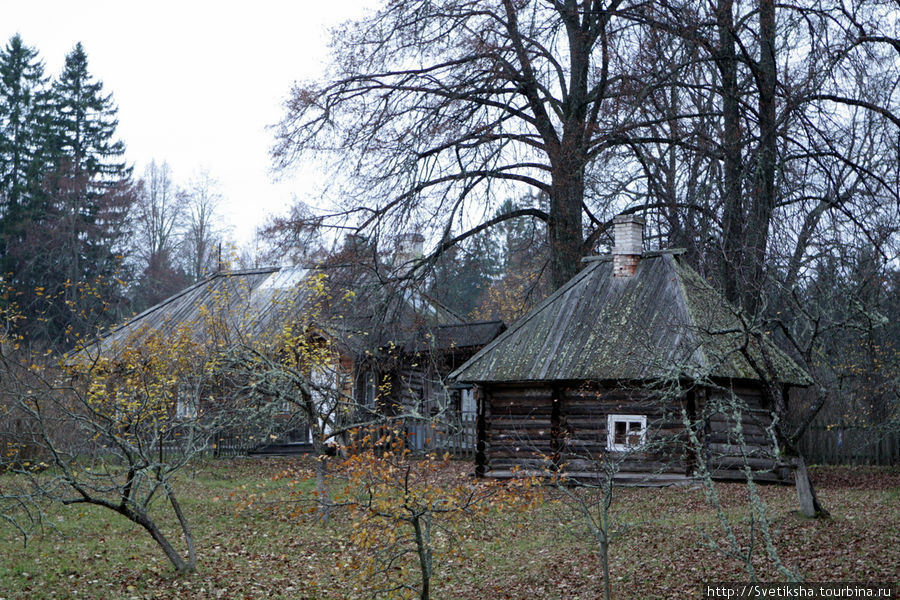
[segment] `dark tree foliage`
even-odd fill
[[[47,94],[43,63],[39,60],[37,50],[27,46],[19,35],[14,35],[0,53],[0,202],[0,254],[3,273],[8,273],[12,267],[8,260],[9,248],[22,242],[24,224],[33,219],[40,182],[46,159],[43,155],[47,148]]]
[[[437,300],[458,315],[471,318],[475,315],[494,279],[501,271],[501,257],[494,241],[488,235],[479,235],[471,238],[445,252],[437,259],[430,282],[429,295]]]
[[[3,164],[24,163],[26,176],[10,174],[10,186],[5,186],[3,219],[5,284],[10,287],[9,298],[17,303],[24,318],[19,322],[32,342],[61,348],[71,343],[75,337],[90,333],[87,322],[97,322],[91,315],[98,312],[106,323],[118,316],[117,307],[122,301],[122,255],[128,232],[125,219],[133,200],[130,168],[123,162],[124,144],[114,138],[117,125],[115,104],[89,72],[86,53],[80,43],[68,54],[60,77],[47,89],[35,51],[26,48],[14,37],[3,57],[4,73],[20,71],[20,89],[27,89],[32,103],[17,114],[21,129],[30,133],[17,137],[8,129],[3,130]],[[3,91],[4,106],[14,104],[16,88],[5,84]]]
[[[54,150],[71,161],[72,172],[87,174],[91,180],[91,187],[96,189],[96,193],[102,193],[105,186],[116,185],[131,174],[123,159],[125,147],[123,142],[114,138],[118,122],[116,116],[117,110],[110,94],[104,94],[102,82],[95,80],[88,70],[87,56],[80,42],[67,56],[62,73],[52,86]]]

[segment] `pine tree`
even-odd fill
[[[53,85],[54,118],[54,133],[60,154],[70,161],[73,172],[86,174],[91,180],[92,186],[102,192],[104,186],[115,185],[130,177],[130,171],[123,159],[125,148],[123,142],[114,139],[117,126],[117,109],[112,100],[112,94],[103,95],[103,83],[94,80],[88,71],[87,56],[80,41],[67,56],[62,74]]]

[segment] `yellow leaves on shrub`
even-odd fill
[[[140,337],[141,342],[127,346],[113,357],[99,356],[92,362],[80,362],[68,366],[69,371],[80,381],[86,382],[87,401],[93,410],[111,420],[120,428],[143,426],[165,427],[174,412],[179,393],[189,386],[198,373],[205,373],[208,368],[205,352],[193,338],[191,331],[184,325],[167,334],[154,332]]]

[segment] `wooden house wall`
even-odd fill
[[[397,389],[392,391],[395,401],[401,407],[401,412],[406,412],[410,410],[420,410],[428,394],[428,389],[426,374],[421,366],[416,366],[404,361],[395,380]]]
[[[540,473],[559,468],[574,476],[589,476],[601,469],[607,454],[608,415],[646,415],[648,436],[646,450],[633,452],[620,461],[613,457],[617,479],[660,482],[676,481],[691,475],[697,459],[689,450],[682,418],[682,407],[705,417],[704,426],[699,432],[709,467],[716,478],[735,479],[744,477],[742,470],[745,459],[752,468],[760,470],[759,479],[784,479],[785,473],[765,473],[775,466],[772,444],[764,429],[772,423],[770,412],[764,407],[761,391],[751,386],[734,389],[744,407],[741,413],[743,446],[734,434],[735,426],[733,415],[717,409],[717,400],[728,397],[724,392],[711,391],[700,398],[698,406],[686,398],[662,401],[650,392],[616,387],[504,384],[484,387],[480,403],[478,473],[494,477],[511,477],[515,470]]]
[[[483,423],[479,424],[481,441],[477,459],[479,472],[496,477],[510,477],[514,468],[541,471],[552,468],[552,456],[556,448],[551,429],[553,425],[554,410],[554,396],[552,387],[541,387],[498,386],[487,389],[482,400]]]
[[[659,439],[674,439],[684,429],[677,417],[680,413],[680,404],[677,400],[664,405],[645,392],[610,388],[558,386],[529,386],[503,385],[486,389],[482,403],[483,418],[481,458],[483,463],[481,471],[495,477],[510,477],[515,469],[540,472],[560,468],[573,475],[595,474],[606,454],[608,414],[646,414],[648,431]],[[650,444],[652,451],[632,453],[617,466],[622,474],[636,473],[650,475],[683,475],[687,467],[679,444],[661,445]]]
[[[764,480],[789,480],[790,476],[786,468],[777,468],[777,459],[772,427],[773,419],[771,410],[767,407],[760,387],[748,384],[708,390],[699,406],[704,423],[703,438],[703,448],[708,467],[716,479],[745,479],[743,469],[745,464],[753,469],[757,478]],[[740,417],[740,427],[736,427],[738,412]]]
[[[561,412],[561,430],[566,437],[562,449],[561,460],[569,473],[588,473],[597,469],[597,463],[593,458],[603,458],[607,452],[608,414],[644,415],[647,419],[648,444],[646,450],[629,453],[627,457],[615,463],[620,473],[663,474],[687,474],[684,428],[681,418],[682,402],[678,399],[661,400],[646,391],[614,388],[594,389],[563,389]]]

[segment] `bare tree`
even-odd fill
[[[552,281],[556,288],[575,274],[584,249],[585,173],[610,142],[615,113],[612,106],[626,81],[622,77],[622,58],[632,40],[628,25],[621,15],[632,4],[621,0],[575,2],[525,3],[502,0],[487,2],[445,0],[435,3],[409,0],[390,4],[365,21],[348,24],[334,33],[334,70],[330,82],[296,85],[286,106],[286,114],[279,127],[273,157],[277,167],[285,169],[309,153],[331,153],[344,171],[358,176],[346,207],[334,216],[353,217],[351,225],[373,233],[420,226],[437,216],[436,234],[448,243],[484,229],[470,223],[496,224],[512,218],[527,217],[547,221]],[[549,212],[532,207],[488,218],[498,205],[492,200],[497,191],[526,186],[550,196]]]
[[[195,282],[216,269],[218,244],[221,244],[223,231],[220,222],[219,212],[222,200],[221,194],[218,190],[218,182],[205,170],[200,172],[192,178],[185,193],[186,219],[183,237],[183,245],[185,249],[185,260],[188,274]]]
[[[689,215],[697,211],[715,219],[716,227],[699,242],[711,245],[719,282],[727,298],[753,315],[765,314],[772,295],[765,292],[774,280],[792,290],[805,263],[814,257],[817,243],[830,243],[829,221],[834,221],[842,244],[874,241],[886,223],[897,233],[897,138],[900,115],[897,73],[900,43],[886,24],[896,20],[896,9],[877,1],[855,3],[853,8],[826,0],[779,6],[768,0],[740,1],[722,0],[709,7],[670,1],[634,15],[643,25],[644,52],[650,60],[636,72],[638,79],[655,88],[640,107],[627,98],[630,109],[641,113],[634,126],[660,142],[633,148],[642,170],[632,169],[634,200],[676,208],[661,226],[676,243],[697,221]],[[700,195],[684,193],[695,188],[698,161],[709,176]],[[681,190],[672,185],[680,179],[688,184]],[[791,261],[787,270],[777,272],[783,261]]]
[[[329,154],[348,177],[345,201],[329,215],[295,219],[296,224],[339,225],[367,230],[371,240],[396,229],[433,227],[434,252],[508,219],[529,218],[547,221],[552,285],[556,288],[576,272],[580,255],[603,241],[612,215],[625,206],[634,213],[657,209],[660,240],[692,247],[730,299],[754,315],[769,308],[764,292],[781,259],[803,265],[831,218],[842,222],[843,232],[869,237],[882,216],[898,221],[888,210],[897,200],[896,153],[898,42],[886,25],[896,19],[896,9],[875,0],[858,3],[852,8],[827,0],[780,6],[769,0],[722,0],[710,6],[678,1],[655,3],[567,1],[536,3],[444,1],[430,4],[411,0],[394,3],[364,21],[348,24],[334,33],[334,71],[327,82],[297,85],[286,108],[272,156],[282,170],[310,153]],[[514,186],[528,186],[550,196],[549,210],[528,206],[496,215],[497,202]],[[788,289],[796,283],[797,269],[788,269]]]
[[[144,177],[139,186],[139,193],[132,219],[134,235],[132,241],[135,256],[139,259],[140,282],[136,296],[138,307],[143,308],[155,304],[183,287],[186,282],[177,265],[177,250],[179,246],[183,219],[185,210],[183,194],[176,187],[168,162],[158,163],[154,160],[146,167]]]
[[[178,229],[183,210],[168,162],[157,163],[154,159],[146,168],[142,182],[139,199],[134,211],[136,252],[146,264],[153,263],[154,257],[164,253],[171,254],[177,242]]]
[[[176,480],[179,473],[209,447],[221,429],[239,424],[246,427],[266,412],[242,398],[238,400],[217,385],[213,359],[215,350],[193,342],[191,330],[180,328],[170,335],[153,335],[122,349],[113,359],[86,348],[63,366],[19,350],[4,341],[0,395],[3,407],[0,470],[9,472],[0,491],[0,514],[27,537],[36,527],[46,524],[41,507],[46,500],[69,504],[90,504],[113,511],[143,528],[156,542],[179,573],[195,570],[197,558],[192,526],[180,502]],[[177,523],[177,535],[166,531],[160,497],[168,504]],[[176,548],[176,538],[184,537],[185,550]]]

